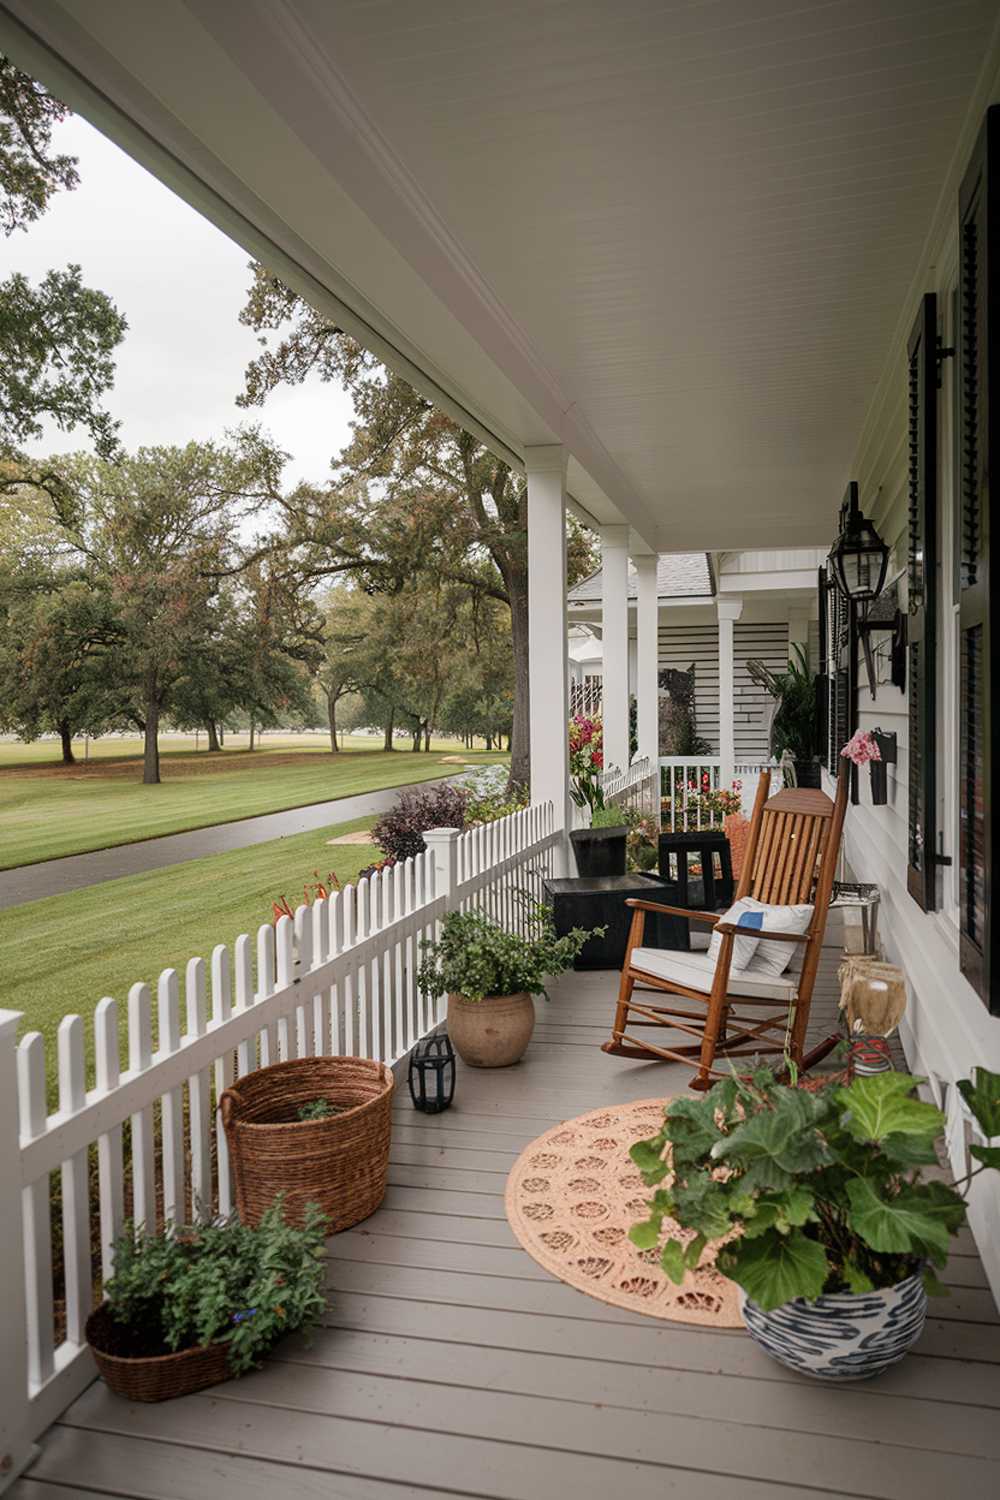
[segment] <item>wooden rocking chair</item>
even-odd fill
[[[840,1038],[834,1034],[805,1055],[804,1042],[839,853],[848,794],[850,766],[842,761],[835,800],[815,789],[786,789],[769,798],[770,772],[761,773],[736,899],[749,896],[769,905],[813,904],[812,918],[807,933],[753,931],[761,941],[794,944],[802,949],[801,969],[775,977],[747,970],[730,973],[737,926],[722,922],[718,913],[691,911],[637,899],[626,901],[634,911],[623,967],[611,1040],[602,1047],[610,1055],[700,1063],[690,1087],[704,1091],[722,1073],[715,1060],[787,1053],[802,1073],[829,1054]],[[664,913],[708,924],[723,936],[715,968],[707,953],[682,953],[642,947],[646,912]],[[682,1032],[696,1039],[692,1044],[662,1045],[633,1034],[637,1027]],[[636,987],[684,998],[686,1006],[641,1004],[632,997]]]

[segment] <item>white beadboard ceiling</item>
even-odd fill
[[[228,227],[250,245],[243,223],[267,237],[512,451],[557,439],[570,447],[572,490],[599,520],[626,520],[657,551],[816,545],[828,541],[864,416],[886,357],[997,21],[997,0],[426,0],[159,0],[155,5],[116,0],[6,0],[0,8],[97,87],[126,119],[95,105],[83,87],[73,101],[192,198],[191,181],[152,152],[134,127],[139,125],[242,217]],[[29,41],[0,24],[0,43],[42,72],[48,65]]]

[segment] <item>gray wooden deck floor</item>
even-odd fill
[[[900,1367],[872,1384],[833,1390],[785,1372],[740,1332],[710,1332],[642,1317],[599,1303],[549,1277],[516,1245],[504,1216],[501,1192],[516,1153],[547,1126],[604,1103],[683,1091],[688,1070],[609,1058],[598,1050],[610,1023],[614,975],[568,975],[555,986],[550,1007],[539,1001],[539,1024],[528,1056],[515,1070],[459,1073],[455,1108],[440,1118],[417,1117],[402,1097],[396,1110],[389,1192],[377,1216],[329,1244],[329,1313],[311,1347],[290,1340],[262,1372],[207,1393],[159,1406],[128,1406],[95,1382],[44,1439],[41,1457],[12,1492],[14,1500],[59,1500],[93,1494],[179,1500],[323,1500],[452,1494],[513,1500],[695,1497],[699,1500],[762,1500],[829,1495],[901,1500],[985,1500],[1000,1494],[1000,1322],[970,1236],[962,1234],[945,1276],[952,1296],[936,1304],[921,1343]],[[835,955],[829,951],[813,1016],[817,1035],[831,1030]]]

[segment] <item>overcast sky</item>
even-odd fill
[[[259,421],[291,456],[285,472],[287,481],[325,479],[331,458],[347,439],[352,403],[340,389],[317,380],[276,391],[262,407],[243,412],[235,404],[246,363],[259,348],[255,335],[237,321],[249,282],[248,255],[81,118],[74,117],[55,129],[54,146],[79,157],[80,186],[72,192],[59,191],[43,219],[0,242],[0,277],[18,269],[35,282],[49,268],[81,263],[85,284],[108,293],[130,324],[117,356],[117,379],[106,405],[122,421],[121,436],[126,448],[222,437],[226,429],[241,422]],[[52,427],[34,452],[68,451],[87,446],[85,434],[64,434]]]

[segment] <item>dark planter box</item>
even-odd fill
[[[635,873],[609,876],[548,879],[544,883],[545,900],[551,908],[557,935],[563,936],[574,927],[607,926],[605,937],[589,939],[574,965],[577,970],[620,969],[623,960],[633,913],[624,903],[631,897],[675,905],[676,888],[655,876]],[[643,946],[685,950],[689,947],[688,923],[683,919],[647,913]]]
[[[580,877],[624,876],[626,868],[626,858],[627,826],[623,824],[615,827],[571,830],[570,836]]]

